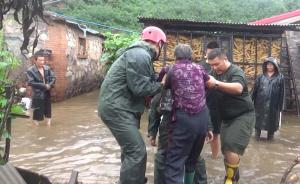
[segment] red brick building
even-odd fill
[[[49,65],[55,72],[57,79],[53,93],[54,100],[59,101],[89,91],[98,87],[101,81],[101,67],[99,61],[102,51],[102,45],[104,38],[104,36],[98,32],[76,22],[65,19],[64,17],[50,12],[45,12],[45,18],[49,24],[41,21],[38,26],[39,39],[37,48],[34,50],[45,49],[50,50],[52,54],[48,61]],[[24,72],[30,63],[26,58],[22,56],[19,49],[22,41],[22,35],[18,24],[12,20],[14,18],[7,18],[4,29],[6,42],[10,50],[11,50],[23,60],[25,65],[22,72]],[[28,56],[32,55],[32,46],[29,45],[29,51],[31,52]],[[31,43],[32,45],[35,34],[32,35]]]

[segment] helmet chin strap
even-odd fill
[[[161,41],[158,43],[158,53],[156,53],[155,61],[156,60],[158,60],[159,56],[160,56],[163,45]]]
[[[156,52],[156,56],[155,60],[158,60],[161,52],[161,50],[160,46],[157,54]]]

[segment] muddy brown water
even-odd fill
[[[63,102],[53,104],[53,123],[51,127],[47,127],[45,123],[38,127],[33,125],[33,121],[26,119],[18,119],[14,120],[12,130],[12,137],[10,161],[13,165],[34,171],[47,176],[55,183],[60,183],[69,179],[72,170],[79,170],[79,180],[85,183],[110,184],[115,183],[118,179],[120,164],[120,149],[110,132],[97,116],[97,112],[98,90],[84,95],[79,96]],[[300,120],[297,116],[284,114],[282,126],[280,130],[275,136],[275,142],[257,142],[252,139],[245,154],[242,158],[241,163],[241,184],[272,184],[279,183],[284,171],[292,160],[296,158],[300,153]],[[210,157],[210,148],[207,144],[202,153],[206,161],[208,176],[208,183],[217,184],[221,184],[224,176],[224,169],[222,156],[214,161]],[[146,142],[148,155],[147,168],[146,174],[149,179],[149,183],[153,183],[154,154],[157,148],[150,146],[146,136],[147,124],[147,112],[142,116],[141,128],[141,132]],[[293,171],[300,175],[300,166],[296,166]]]

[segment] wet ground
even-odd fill
[[[45,123],[40,125],[39,127],[35,126],[31,120],[23,119],[14,119],[10,161],[16,166],[31,170],[47,176],[55,183],[59,183],[68,179],[73,169],[79,171],[79,180],[85,183],[110,184],[114,183],[118,178],[120,166],[120,152],[119,147],[109,131],[97,116],[97,109],[98,91],[96,91],[59,103],[53,104],[53,122],[51,127],[47,127]],[[241,184],[272,184],[279,183],[284,171],[292,160],[296,158],[300,153],[300,118],[293,115],[283,115],[283,123],[280,132],[276,134],[274,142],[257,142],[252,139],[246,152],[241,161]],[[207,170],[209,178],[209,183],[216,184],[221,184],[224,176],[223,158],[212,160],[210,157],[210,149],[207,144],[204,149],[203,154],[207,161]],[[150,184],[153,183],[153,165],[154,155],[156,148],[150,146],[146,138],[147,117],[147,113],[145,113],[142,120],[142,126],[141,131],[147,143],[148,161],[146,174],[149,178]],[[300,166],[297,166],[293,171],[300,175]]]

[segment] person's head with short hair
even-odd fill
[[[210,53],[209,53],[207,57],[208,61],[208,62],[211,66],[211,67],[218,75],[222,74],[229,68],[230,64],[230,62],[228,60],[225,52],[224,49],[218,48],[214,48],[216,49],[212,49]]]
[[[217,41],[211,41],[207,44],[206,49],[212,49],[219,48],[219,45]]]
[[[216,41],[211,41],[207,44],[204,58],[208,59],[207,58],[207,56],[211,51],[211,50],[216,48],[220,48],[218,42]]]
[[[39,50],[34,53],[34,57],[45,57],[44,53],[42,49]]]
[[[34,57],[40,56],[43,57],[41,56],[45,57],[45,59],[49,60],[50,59],[52,54],[52,50],[46,49],[42,49],[38,50],[36,53],[35,51]]]
[[[34,54],[35,64],[38,68],[42,67],[45,63],[45,55],[43,51],[41,50],[38,51]]]
[[[175,48],[174,55],[176,60],[192,60],[193,52],[191,46],[187,44],[178,44]]]

